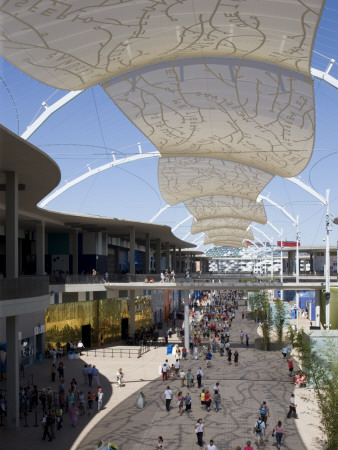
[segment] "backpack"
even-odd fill
[[[260,433],[262,432],[262,428],[261,427],[262,421],[257,421],[256,428],[256,433]]]
[[[260,414],[263,416],[267,415],[266,414],[266,408],[265,407],[261,407]]]

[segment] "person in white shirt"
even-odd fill
[[[214,441],[212,440],[210,440],[210,442],[205,448],[205,450],[217,450],[217,448],[214,444]]]
[[[122,387],[122,383],[123,375],[122,368],[120,368],[117,372],[117,381],[118,387]]]
[[[164,393],[166,402],[166,409],[169,413],[170,409],[170,405],[172,398],[173,394],[169,386],[167,386],[167,388]]]
[[[257,439],[258,449],[260,449],[260,447],[264,445],[264,441],[265,431],[266,430],[264,421],[261,416],[257,421],[254,426],[254,432],[256,435]]]
[[[180,363],[178,359],[176,359],[175,366],[175,370],[176,376],[178,376],[180,368]]]
[[[170,368],[167,358],[166,360],[162,366],[162,381],[168,380],[167,379],[167,373],[169,369],[169,366]]]

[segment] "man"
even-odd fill
[[[241,331],[240,336],[241,344],[243,344],[244,340],[244,333],[245,332]]]
[[[97,394],[98,402],[98,411],[100,411],[102,407],[103,401],[103,393],[102,388],[99,388],[98,391],[98,396]]]
[[[99,372],[99,371],[94,364],[92,371],[92,374],[97,386],[100,387]]]
[[[205,448],[205,450],[217,450],[217,448],[214,444],[214,441],[212,440],[210,440],[209,446],[208,444]]]
[[[198,388],[201,388],[201,383],[203,375],[204,375],[202,370],[201,367],[197,370],[197,376]]]
[[[78,346],[79,355],[82,356],[82,350],[85,348],[84,345],[81,340],[78,342],[77,348]]]
[[[123,375],[122,368],[120,368],[117,372],[117,381],[118,387],[122,388],[120,387],[122,387],[122,383]]]
[[[265,424],[263,419],[260,417],[257,421],[254,426],[254,430],[253,431],[257,438],[257,441],[258,449],[260,449],[260,447],[264,445],[265,428]]]
[[[180,375],[181,387],[184,387],[185,373],[183,369],[183,367],[180,372]]]
[[[170,409],[170,405],[172,398],[173,394],[169,386],[167,386],[167,390],[166,388],[164,395],[165,393],[166,409],[169,413]]]
[[[249,337],[247,333],[246,336],[246,346],[249,346]]]
[[[168,371],[170,366],[169,365],[167,358],[166,360],[162,367],[162,381],[168,380],[167,379],[167,371]]]
[[[296,395],[292,394],[290,400],[289,411],[287,415],[287,418],[290,418],[292,413],[293,413],[295,418],[298,418],[298,415],[296,411],[296,405],[297,407],[295,400],[295,396]]]
[[[219,393],[219,382],[217,382],[214,387],[214,389],[213,387],[215,394],[216,392]]]
[[[175,366],[175,373],[177,377],[179,374],[180,368],[180,364],[179,359],[176,359]]]
[[[186,411],[187,413],[191,413],[192,412],[191,409],[191,396],[187,393],[184,399],[186,407]]]
[[[93,368],[91,364],[89,364],[87,368],[88,383],[91,388],[93,376]]]

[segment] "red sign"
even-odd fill
[[[297,242],[295,241],[282,241],[283,248],[284,247],[297,247]],[[280,247],[281,247],[281,241],[277,241],[277,246]],[[298,246],[300,246],[300,243],[298,243]]]

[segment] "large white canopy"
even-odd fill
[[[315,34],[325,0],[164,0],[127,0],[110,2],[89,0],[74,0],[68,3],[43,0],[34,3],[15,0],[2,3],[0,24],[1,36],[0,54],[17,67],[39,81],[61,89],[84,89],[99,83],[124,114],[148,137],[161,153],[158,172],[159,186],[164,199],[170,204],[184,203],[196,220],[192,226],[191,233],[221,229],[211,242],[224,243],[224,238],[239,247],[250,221],[266,223],[265,205],[256,202],[257,197],[273,176],[292,177],[303,171],[311,158],[314,142],[315,120],[313,83],[310,77],[310,61]],[[239,229],[238,236],[227,235],[226,228]]]
[[[243,0],[239,1],[199,0],[168,0],[164,1],[144,0],[103,1],[87,0],[77,0],[58,2],[43,0],[37,2],[13,1],[2,2],[0,23],[2,39],[1,55],[21,70],[39,81],[57,88],[71,90],[84,89],[136,68],[172,59],[209,56],[235,57],[273,63],[309,75],[311,53],[315,32],[325,0]]]

